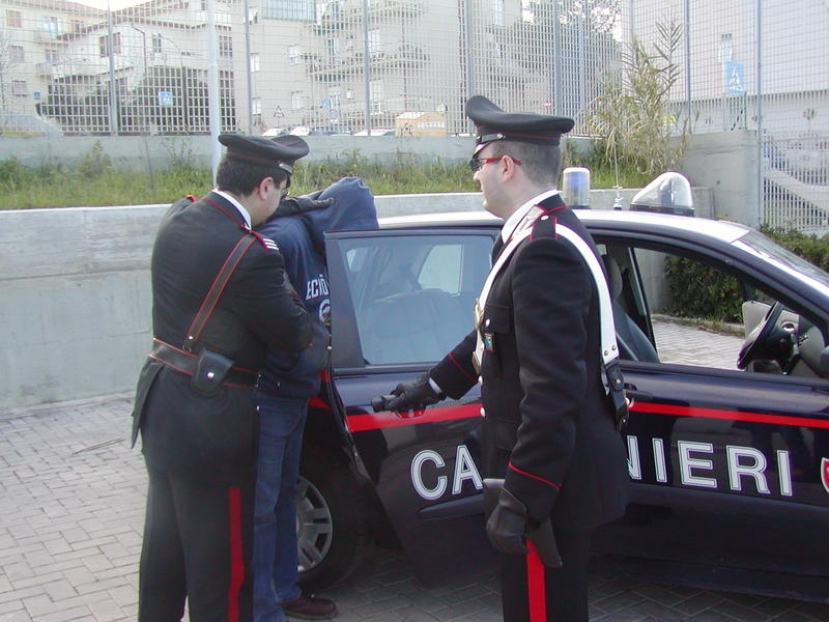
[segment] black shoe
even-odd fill
[[[336,605],[332,600],[311,595],[304,595],[304,594],[293,600],[280,604],[286,616],[310,620],[323,620],[332,618],[337,615],[338,611]]]

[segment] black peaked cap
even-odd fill
[[[257,164],[275,165],[291,174],[293,170],[293,165],[295,161],[309,154],[309,145],[301,138],[293,135],[271,138],[252,137],[235,134],[221,134],[218,139],[221,144],[227,147],[226,157],[233,160]]]
[[[496,140],[506,140],[554,145],[559,143],[561,135],[570,131],[574,125],[574,120],[569,118],[527,113],[509,113],[504,111],[486,97],[478,95],[470,98],[466,104],[466,115],[475,123],[477,130],[477,145],[481,146]]]

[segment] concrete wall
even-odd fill
[[[0,334],[0,409],[90,397],[132,390],[151,341],[151,295],[149,283],[149,258],[158,223],[167,205],[117,207],[73,208],[0,212]],[[469,211],[482,209],[479,193],[377,197],[378,214],[385,216],[430,212]],[[616,191],[594,191],[590,201],[593,208],[611,208]],[[705,215],[710,193],[697,189],[698,215]],[[626,191],[626,205],[634,191]]]
[[[714,134],[691,135],[681,171],[689,178],[692,186],[703,186],[711,189],[713,200],[710,212],[714,217],[743,223],[755,227],[759,225],[761,200],[758,183],[758,153],[756,131],[736,131]]]

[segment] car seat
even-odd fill
[[[654,346],[642,330],[627,313],[619,302],[623,287],[623,277],[618,263],[609,254],[602,255],[608,277],[608,285],[610,292],[618,344],[621,358],[629,360],[653,362],[659,362],[658,354]]]

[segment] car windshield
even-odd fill
[[[818,290],[825,296],[829,296],[829,274],[816,266],[782,247],[764,235],[754,230],[734,242],[734,246],[761,258],[787,272],[805,284]]]

